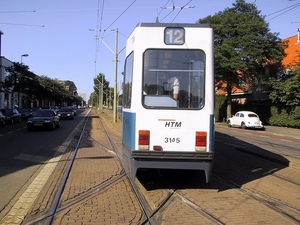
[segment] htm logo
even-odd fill
[[[167,121],[165,124],[165,127],[174,128],[180,128],[181,126],[181,122],[178,122],[174,121],[176,122],[171,122]]]

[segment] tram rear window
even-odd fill
[[[204,107],[205,81],[205,55],[203,51],[197,50],[182,50],[158,49],[160,50],[151,49],[144,52],[143,63],[143,105],[147,108],[163,108],[196,109],[200,109]]]

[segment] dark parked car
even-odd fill
[[[17,109],[1,109],[2,112],[5,116],[6,123],[9,123],[13,124],[17,122],[21,123],[21,115],[18,111]]]
[[[75,117],[76,115],[77,110],[76,106],[66,106],[69,108],[73,110],[74,114]]]
[[[27,120],[28,118],[32,117],[34,113],[33,109],[29,108],[21,108],[20,110],[19,108],[19,113],[21,113],[21,117],[23,120]]]
[[[50,106],[50,109],[54,110],[57,114],[59,110],[59,107],[57,106]]]
[[[34,112],[42,108],[38,107],[34,107],[32,108],[33,112]]]
[[[27,120],[27,130],[30,131],[37,128],[44,128],[53,130],[60,127],[60,119],[56,112],[50,109],[39,109],[41,110],[37,110],[32,117]]]
[[[69,107],[62,107],[64,108],[60,108],[58,114],[58,116],[62,119],[74,119],[74,111]]]
[[[5,116],[0,110],[0,126],[5,126]]]

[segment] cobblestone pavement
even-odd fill
[[[128,181],[123,174],[122,168],[115,156],[110,153],[110,148],[100,124],[99,115],[113,138],[114,143],[121,153],[121,131],[122,125],[119,120],[116,124],[112,120],[112,110],[104,110],[104,112],[93,116],[90,125],[89,133],[85,135],[72,172],[66,185],[65,191],[62,195],[62,207],[72,203],[72,207],[61,209],[53,224],[139,224],[143,215],[141,208],[132,190]],[[182,195],[201,203],[201,207],[211,211],[230,224],[251,224],[258,224],[259,221],[252,221],[253,213],[260,217],[263,225],[267,220],[272,224],[285,224],[285,220],[281,218],[277,218],[275,214],[254,200],[246,199],[240,192],[235,189],[230,188],[226,191],[219,191],[216,178],[211,184],[201,187],[201,191],[197,188],[186,189],[179,192]],[[205,220],[200,214],[190,210],[190,209],[179,197],[175,196],[168,211],[161,215],[162,224],[183,224],[188,221],[191,224],[211,224],[210,220]],[[66,165],[61,161],[59,165],[55,170],[52,177],[48,182],[36,202],[27,218],[27,222],[38,214],[47,210],[52,202],[51,195],[58,189],[55,185],[61,177],[60,171],[64,169]],[[300,130],[286,128],[266,127],[266,132],[274,134],[279,134],[290,135],[297,138],[300,138]],[[84,192],[97,192],[97,193],[90,196],[79,202],[73,201]],[[108,188],[98,192],[101,187],[97,184],[104,184],[111,179],[117,180]],[[163,196],[164,192],[159,195],[157,193],[165,190],[147,190],[150,199],[152,191],[155,198]],[[63,161],[68,162],[70,155],[70,151],[63,156]],[[275,215],[271,221],[270,218],[271,214]],[[261,182],[257,178],[255,182]],[[212,203],[210,199],[216,199]],[[237,206],[240,210],[235,210]],[[252,185],[252,182],[246,185]],[[42,222],[39,224],[46,224]]]
[[[105,122],[110,134],[115,135],[118,139],[116,138],[115,144],[119,149],[121,144],[119,140],[121,135],[120,122],[116,123],[111,123],[110,115],[92,112],[91,116],[77,153],[75,161],[63,192],[60,198],[59,211],[55,219],[53,224],[138,224],[143,214],[136,198],[127,179],[120,163],[116,158],[104,131],[99,118]],[[69,151],[65,153],[60,162],[33,205],[23,224],[29,224],[49,211],[53,201],[54,195],[59,188],[60,182],[62,178],[62,174],[69,162],[79,136],[75,135],[75,139]],[[46,221],[42,221],[38,224],[46,224]]]

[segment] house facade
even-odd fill
[[[12,108],[14,107],[14,103],[18,100],[12,91],[8,90],[5,90],[4,85],[5,78],[7,74],[6,69],[8,67],[12,66],[13,64],[14,63],[4,57],[1,56],[0,59],[0,109],[7,108]]]

